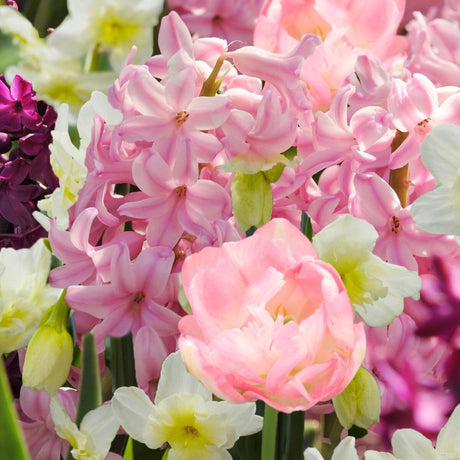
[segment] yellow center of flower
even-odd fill
[[[382,281],[374,277],[370,277],[363,268],[357,267],[356,269],[342,275],[341,276],[351,301],[354,304],[360,305],[364,307],[367,304],[371,304],[379,299],[388,296],[388,289],[382,282]]]
[[[103,17],[99,25],[99,35],[97,38],[103,47],[108,47],[119,46],[128,43],[133,43],[135,37],[139,31],[139,26],[126,20],[114,14],[110,14]]]
[[[222,427],[219,418],[216,414],[210,414],[204,409],[203,400],[199,395],[191,394],[179,394],[162,401],[158,406],[159,412],[151,424],[150,431],[154,433],[156,438],[162,442],[167,442],[180,458],[180,453],[188,454],[185,458],[203,458],[203,453],[208,452],[208,447],[222,444]]]
[[[76,85],[72,82],[56,81],[49,87],[43,90],[42,92],[45,96],[47,95],[50,100],[61,103],[67,103],[70,107],[80,106],[89,98],[90,94],[81,97],[77,94]]]

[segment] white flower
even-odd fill
[[[157,23],[163,7],[163,0],[139,0],[135,2],[128,0],[67,0],[69,14],[59,26],[50,35],[48,40],[50,44],[60,49],[63,54],[78,58],[95,49],[104,52],[108,52],[111,64],[114,70],[118,70],[133,46],[137,46],[136,62],[142,63],[151,56],[153,48],[153,28]]]
[[[40,38],[36,29],[21,13],[8,6],[0,6],[0,30],[12,36],[19,49],[20,61],[17,65],[8,67],[5,72],[5,78],[10,84],[16,74],[20,74],[24,78],[32,83],[33,87],[37,94],[38,98],[44,100],[55,107],[63,103],[69,104],[71,124],[75,124],[78,112],[84,103],[90,99],[92,91],[97,90],[105,92],[116,78],[116,73],[111,71],[89,72],[85,71],[82,59],[70,57],[71,52],[63,53],[55,46],[51,44],[48,37],[44,39]],[[75,35],[74,40],[78,39]]]
[[[175,352],[164,361],[154,405],[141,389],[134,387],[124,387],[117,389],[112,400],[114,411],[123,427],[132,438],[144,443],[151,449],[160,448],[166,441],[170,447],[167,460],[232,460],[227,450],[231,448],[239,437],[255,433],[262,428],[262,418],[255,415],[255,403],[233,404],[223,401],[213,401],[211,392],[206,388],[186,370],[179,353]]]
[[[345,438],[339,443],[335,449],[333,454],[331,460],[359,460],[359,458],[355,448],[355,438],[349,436]],[[307,448],[304,453],[304,460],[324,460],[322,455],[320,453],[316,448]]]
[[[55,304],[62,290],[48,286],[47,280],[51,262],[51,254],[45,245],[43,240],[38,240],[32,247],[17,250],[10,248],[2,248],[0,252],[0,354],[9,352],[26,346],[38,326],[40,321],[46,310]]]
[[[3,5],[5,6],[0,6],[0,29],[3,33],[11,36],[16,44],[19,45],[21,54],[25,53],[28,54],[33,54],[33,48],[43,46],[43,41],[39,36],[38,32],[29,20],[26,19],[21,13],[10,6]]]
[[[71,453],[75,460],[101,460],[105,459],[108,453],[112,442],[119,428],[119,423],[113,412],[111,404],[106,404],[88,412],[83,418],[80,424],[80,428],[71,420],[64,406],[57,397],[51,398],[50,407],[50,412],[55,426],[55,430],[58,436],[68,441],[72,448]]]
[[[403,267],[385,262],[372,252],[379,234],[371,224],[364,220],[356,218],[350,215],[342,215],[313,237],[313,244],[320,258],[334,266],[342,278],[354,309],[369,326],[380,327],[388,325],[397,316],[402,313],[404,304],[404,297],[412,296],[414,300],[418,298],[421,286],[421,280],[417,273],[410,271]]]
[[[96,113],[101,115],[108,124],[116,124],[120,122],[122,117],[121,113],[110,105],[105,94],[94,91],[90,99],[80,110],[77,122],[77,127],[80,138],[79,148],[75,147],[70,138],[68,128],[68,118],[69,112],[67,104],[62,104],[58,110],[58,115],[55,128],[52,132],[53,140],[49,147],[51,153],[50,160],[54,171],[59,180],[59,187],[55,189],[53,193],[38,203],[38,207],[47,214],[48,218],[55,218],[57,226],[60,230],[67,230],[69,223],[68,209],[76,202],[78,194],[83,186],[87,176],[87,169],[85,165],[86,150],[90,141],[93,118]],[[34,216],[45,229],[49,230],[49,220],[39,212],[35,212]]]
[[[443,428],[439,432],[436,443],[436,447],[434,447],[431,441],[418,432],[412,429],[401,429],[396,431],[393,436],[392,441],[393,455],[374,451],[367,451],[365,454],[365,460],[389,460],[393,459],[402,460],[456,460],[460,458],[460,438],[459,434],[460,420],[460,405],[458,405]]]
[[[422,229],[431,233],[453,235],[460,236],[460,126],[452,124],[445,124],[434,127],[426,137],[421,146],[421,157],[424,164],[429,170],[436,180],[436,187],[433,191],[425,193],[414,202],[411,207],[411,214],[417,225]]]

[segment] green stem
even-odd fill
[[[323,439],[327,439],[330,441],[328,443],[324,442],[322,443],[321,452],[323,456],[324,460],[331,460],[334,450],[340,442],[340,438],[343,428],[340,423],[334,411],[332,413],[324,415],[323,422]]]
[[[82,356],[82,370],[79,389],[79,397],[78,408],[76,418],[76,423],[78,426],[86,413],[100,406],[102,403],[100,376],[97,351],[93,334],[89,333],[83,337]]]
[[[50,22],[51,14],[53,10],[53,0],[42,0],[38,5],[33,20],[33,24],[39,33],[40,37],[45,37],[47,33],[48,28],[51,27]]]
[[[98,67],[98,60],[99,44],[95,44],[91,48],[86,55],[84,64],[83,69],[84,73],[88,73],[90,72],[99,70]]]
[[[266,404],[264,411],[264,417],[262,435],[262,449],[261,460],[274,460],[275,458],[276,441],[277,433],[278,411]]]
[[[286,431],[284,454],[281,458],[284,460],[297,460],[302,458],[304,449],[303,441],[304,435],[305,411],[297,411],[290,414],[280,414],[285,419]]]
[[[115,391],[115,389],[124,386],[136,386],[137,384],[135,373],[132,335],[129,334],[123,337],[119,338],[110,337],[110,341],[111,359],[110,357],[112,376],[112,390]]]
[[[23,435],[18,422],[18,416],[13,403],[13,398],[3,360],[0,354],[0,427],[0,452],[2,452],[2,456],[6,454],[7,458],[11,460],[30,460],[30,458]]]

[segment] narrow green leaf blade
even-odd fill
[[[18,417],[13,402],[13,400],[2,358],[0,365],[0,452],[7,454],[9,460],[31,460],[27,447],[18,422]]]

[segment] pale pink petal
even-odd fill
[[[158,39],[159,47],[163,55],[170,59],[178,50],[183,50],[192,57],[193,53],[193,46],[191,36],[186,26],[174,10],[162,19]]]
[[[385,226],[389,218],[393,215],[398,214],[401,207],[399,200],[393,189],[385,181],[375,174],[370,173],[368,174],[358,174],[355,176],[354,183],[359,201],[359,207],[361,216],[377,227]]]
[[[219,95],[214,97],[206,97],[202,96],[194,98],[191,102],[190,107],[190,116],[186,123],[197,130],[207,130],[216,128],[222,125],[229,116],[231,107],[231,101],[224,96]]]
[[[167,103],[174,111],[179,112],[188,108],[190,103],[192,100],[195,87],[196,72],[193,68],[189,67],[180,71],[173,73],[167,81],[165,87],[165,96]]]

